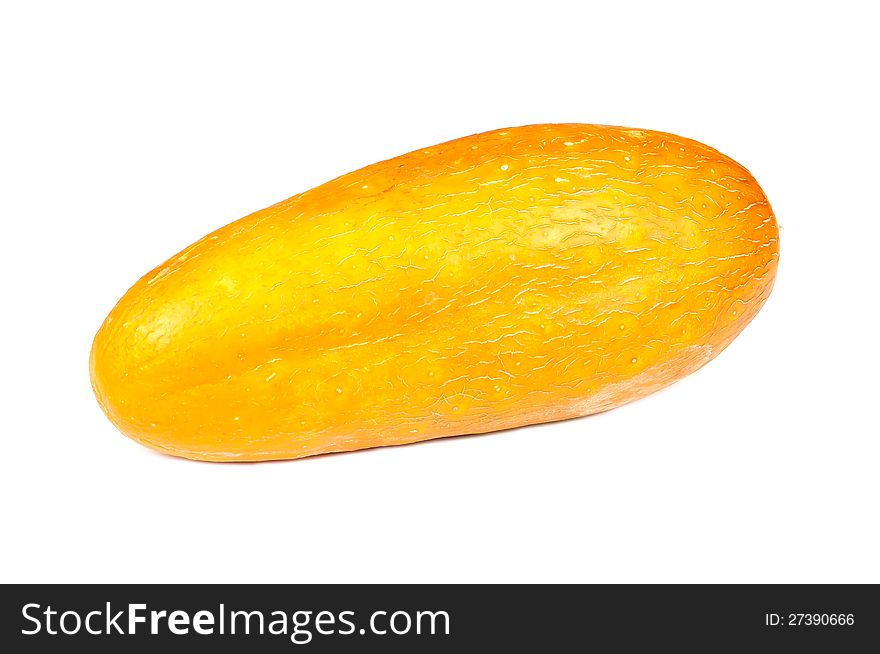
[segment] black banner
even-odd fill
[[[800,585],[551,586],[547,585],[468,586],[456,585],[215,585],[188,586],[146,585],[24,585],[2,587],[2,652],[50,652],[59,651],[118,652],[130,644],[168,652],[295,652],[381,651],[386,652],[445,652],[486,646],[492,651],[580,651],[600,645],[615,651],[632,651],[635,647],[679,651],[709,651],[737,646],[785,651],[790,649],[849,652],[880,644],[880,595],[876,586]]]

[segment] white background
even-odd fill
[[[552,3],[273,3],[6,3],[0,14],[0,218],[2,309],[0,580],[146,582],[520,581],[595,582],[880,582],[880,447],[877,428],[878,130],[876,22],[867,14],[871,3]],[[502,126],[564,121],[606,123],[670,131],[706,142],[745,164],[765,188],[783,229],[778,283],[766,307],[731,347],[701,372],[646,400],[595,417],[490,435],[281,463],[225,465],[196,463],[156,454],[119,435],[102,414],[90,390],[87,361],[91,339],[113,304],[138,277],[194,240],[221,225],[355,168],[440,141]]]

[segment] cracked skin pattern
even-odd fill
[[[145,445],[182,457],[223,462],[283,459],[489,431],[582,416],[622,405],[670,384],[701,367],[725,348],[755,315],[771,291],[778,259],[778,228],[764,193],[746,169],[713,149],[692,140],[653,131],[580,124],[557,124],[501,129],[440,144],[363,168],[227,225],[182,251],[138,281],[112,310],[94,340],[90,361],[91,382],[103,410],[122,432]]]

